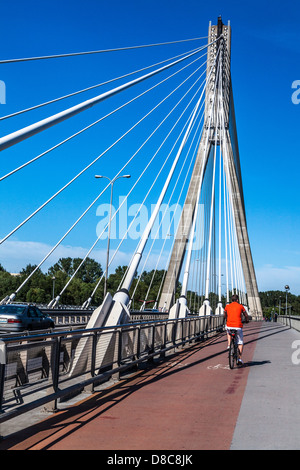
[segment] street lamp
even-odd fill
[[[287,285],[285,285],[286,297],[286,316],[287,314],[287,296],[288,292],[290,289],[291,288]]]
[[[52,286],[52,299],[54,299],[55,291],[55,282],[56,278],[54,275],[52,278],[53,285]]]
[[[111,224],[112,205],[113,193],[113,186],[116,180],[120,178],[129,178],[132,176],[130,175],[124,175],[116,176],[115,178],[111,179],[109,177],[101,175],[95,175],[95,178],[99,179],[100,178],[105,178],[109,180],[111,186],[110,207],[109,217],[108,234],[107,250],[106,259],[105,283],[104,288],[104,297],[106,296],[107,286],[108,269],[109,259],[110,238]]]
[[[281,296],[279,296],[279,314],[280,316],[281,304]]]
[[[177,270],[178,252],[178,247],[176,243],[176,239],[172,233],[167,233],[167,236],[170,237],[174,237],[174,241],[173,248],[176,248],[175,253],[175,264],[173,272],[174,272],[174,303],[176,303],[176,296],[177,274]]]

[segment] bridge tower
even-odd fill
[[[228,158],[228,172],[226,176],[232,189],[232,203],[239,250],[246,288],[248,301],[249,313],[254,316],[261,317],[262,311],[248,234],[240,164],[234,106],[230,69],[231,55],[231,28],[229,22],[226,26],[219,16],[217,25],[209,24],[208,37],[207,64],[207,84],[205,100],[205,109],[204,126],[188,190],[175,239],[167,273],[165,278],[159,303],[160,308],[168,311],[175,301],[174,295],[183,263],[187,247],[188,240],[197,201],[197,188],[205,171],[209,156],[216,139],[217,128],[216,123],[216,105],[213,100],[216,83],[217,62],[222,60],[222,85],[221,98],[223,102],[225,118],[225,139],[221,142]]]

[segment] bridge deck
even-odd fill
[[[209,339],[205,346],[199,343],[186,348],[150,369],[141,370],[124,378],[119,382],[71,406],[24,430],[9,436],[0,443],[0,449],[31,450],[47,449],[80,450],[173,450],[177,451],[211,449],[300,449],[298,436],[300,427],[300,365],[291,360],[297,358],[296,351],[292,346],[295,340],[300,340],[300,333],[277,323],[251,323],[245,326],[244,334],[245,340],[244,367],[232,370],[228,369],[225,334]]]

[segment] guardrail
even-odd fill
[[[76,325],[80,324],[84,325],[87,324],[93,312],[86,312],[88,313],[80,312],[75,313],[71,312],[61,312],[53,313],[51,312],[46,314],[48,315],[53,319],[56,326],[67,325]],[[163,320],[168,318],[168,313],[164,314],[156,313],[154,314],[138,312],[131,312],[130,317],[132,322],[140,321],[145,320],[149,321],[154,320]]]
[[[82,324],[82,325],[87,324],[93,312],[93,309],[86,309],[88,310],[72,308],[68,309],[53,309],[41,308],[42,312],[48,316],[52,318],[56,326]],[[138,310],[131,310],[130,315],[131,321],[152,320],[163,320],[168,318],[168,313],[154,312],[153,314],[149,311],[146,312]]]
[[[89,320],[93,313],[94,309],[67,308],[63,309],[62,308],[52,309],[47,308],[43,307],[39,307],[42,312],[46,315],[51,317],[57,326],[63,325],[74,324],[83,324],[81,325],[87,324]]]
[[[297,330],[298,331],[300,331],[300,316],[278,315],[280,316],[277,317],[277,321],[284,325]]]
[[[223,330],[224,316],[211,316],[135,323],[111,327],[42,333],[23,336],[3,337],[0,341],[0,423],[36,408],[46,406],[52,410],[57,409],[58,401],[81,391],[88,387],[92,389],[112,376],[119,378],[120,374],[129,368],[142,362],[152,360],[156,356],[164,357],[167,351],[180,347],[186,343],[200,340]]]

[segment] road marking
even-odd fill
[[[212,370],[223,369],[227,370],[230,369],[229,365],[218,364],[214,366],[208,366],[207,369]]]

